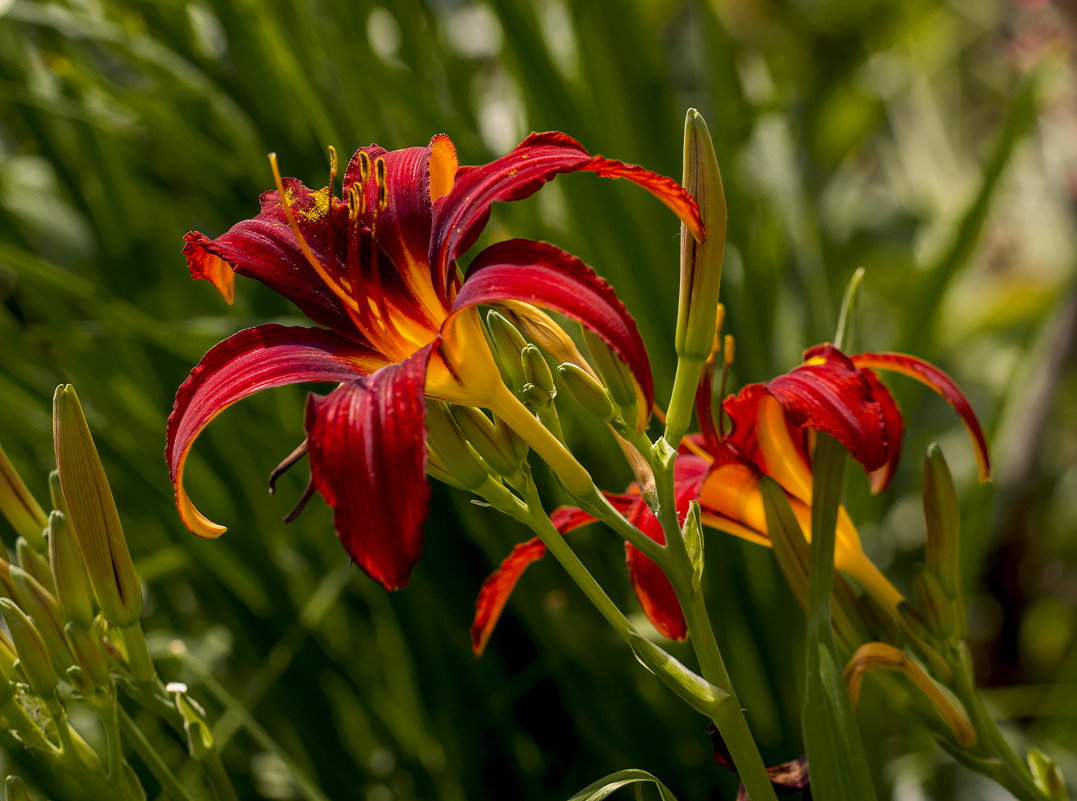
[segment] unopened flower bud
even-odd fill
[[[639,396],[636,383],[628,367],[605,342],[602,338],[585,328],[584,337],[591,359],[592,364],[605,385],[613,401],[621,408],[625,421],[633,426],[637,426]]]
[[[519,456],[518,445],[505,436],[506,426],[497,427],[482,411],[474,407],[453,405],[450,411],[464,436],[495,473],[505,476],[514,475],[519,469],[522,460]]]
[[[475,489],[480,486],[487,480],[489,473],[468,443],[445,403],[428,399],[426,403],[426,416],[427,442],[434,456],[433,470],[442,472],[445,476],[434,475],[439,479],[465,490]]]
[[[525,382],[530,383],[549,394],[554,392],[555,387],[551,370],[540,350],[533,345],[528,344],[520,352],[521,365]]]
[[[558,374],[574,399],[585,411],[605,421],[609,421],[613,419],[615,412],[613,404],[605,388],[603,387],[583,369],[572,363],[562,363],[557,368]]]
[[[951,638],[960,639],[961,635],[957,629],[953,602],[947,598],[937,577],[923,565],[918,565],[912,581],[913,598],[917,609],[934,638],[944,641]]]
[[[706,234],[706,241],[697,241],[683,224],[681,231],[681,272],[675,344],[678,362],[673,391],[668,410],[666,438],[676,445],[687,430],[691,418],[694,396],[704,364],[710,354],[716,330],[716,313],[726,238],[727,210],[721,176],[709,131],[701,115],[694,109],[689,109],[685,122],[683,186],[697,199]]]
[[[928,448],[924,461],[923,502],[926,526],[926,566],[936,577],[947,597],[956,600],[960,598],[960,568],[959,564],[960,520],[959,506],[953,480],[944,457],[937,445],[933,444]]]
[[[0,614],[7,625],[21,669],[35,694],[50,702],[58,685],[58,678],[52,665],[47,647],[41,633],[31,618],[10,599],[4,598],[0,600]]]
[[[532,383],[525,383],[519,393],[520,399],[528,406],[534,409],[543,409],[549,404],[551,397],[549,393]]]
[[[92,686],[102,688],[106,686],[111,682],[108,659],[103,646],[90,630],[74,623],[68,623],[65,629],[65,633],[79,667]]]
[[[92,592],[77,542],[64,514],[55,509],[49,517],[49,546],[51,570],[55,580],[57,595],[65,620],[74,622],[84,627],[89,627],[93,619]]]
[[[4,450],[0,446],[0,514],[7,518],[17,534],[31,542],[43,545],[42,530],[47,520],[44,512],[15,469]]]
[[[873,639],[899,646],[903,643],[904,638],[899,624],[874,596],[865,592],[859,596],[857,603],[861,616]]]
[[[506,317],[495,310],[487,312],[486,321],[496,360],[506,381],[513,390],[518,389],[524,382],[524,375],[520,362],[520,353],[528,344],[523,335]]]
[[[25,538],[19,537],[16,543],[16,555],[18,564],[32,576],[51,593],[55,594],[53,579],[47,558],[47,551],[44,555],[35,550]],[[46,544],[42,538],[42,545]]]
[[[138,623],[142,613],[142,590],[124,536],[114,498],[75,391],[70,385],[60,385],[54,396],[53,424],[57,466],[63,495],[68,507],[68,519],[78,541],[96,599],[106,619],[114,625],[125,627]]]
[[[33,801],[30,793],[24,781],[16,775],[10,775],[6,778],[5,787],[5,795],[6,801]]]
[[[42,636],[55,669],[58,673],[64,671],[71,664],[72,656],[64,638],[59,606],[55,598],[31,576],[19,567],[11,566],[12,583],[15,590],[15,599],[22,610],[34,620]]]
[[[62,512],[67,513],[67,507],[60,484],[59,471],[54,469],[50,471],[49,480],[49,486],[50,498],[53,508]]]

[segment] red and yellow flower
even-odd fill
[[[811,457],[813,432],[821,431],[837,439],[870,475],[873,492],[881,491],[890,481],[900,455],[903,421],[895,400],[875,374],[876,369],[896,371],[917,379],[944,397],[958,413],[972,440],[983,481],[989,477],[990,469],[985,439],[971,406],[951,378],[933,366],[911,356],[893,353],[846,355],[829,344],[808,349],[804,362],[789,373],[765,383],[749,385],[723,402],[722,411],[730,429],[723,433],[713,420],[710,375],[704,377],[696,402],[702,433],[685,439],[675,466],[676,503],[682,519],[692,499],[700,503],[703,524],[762,545],[771,546],[759,483],[767,475],[781,485],[805,534],[810,538],[812,487]],[[635,547],[626,543],[627,560],[633,587],[645,613],[661,633],[673,639],[683,639],[688,632],[672,587],[658,566]],[[481,653],[516,581],[529,564],[545,555],[541,543],[533,540],[518,546],[482,587],[472,632],[474,650]],[[864,553],[857,530],[843,507],[839,509],[834,563],[895,614],[902,597]],[[646,535],[664,544],[663,530],[645,503],[635,484],[623,495],[607,496]],[[594,519],[576,508],[555,511],[554,522],[563,534]]]
[[[339,382],[327,396],[311,395],[305,417],[313,486],[334,510],[334,525],[345,548],[362,569],[389,589],[404,586],[419,555],[427,503],[424,397],[490,408],[556,469],[571,490],[583,492],[591,487],[587,473],[503,384],[483,332],[475,306],[500,303],[538,305],[576,319],[600,335],[631,369],[649,407],[653,393],[648,357],[634,323],[607,283],[579,260],[549,244],[519,239],[499,242],[478,253],[462,277],[456,262],[478,239],[494,202],[526,198],[559,173],[586,171],[639,184],[672,209],[698,238],[704,236],[696,202],[676,182],[635,166],[589,154],[578,142],[561,133],[532,134],[509,154],[486,165],[460,168],[452,141],[440,134],[426,146],[389,151],[374,145],[358,150],[346,170],[340,197],[335,194],[333,167],[328,186],[314,192],[297,180],[277,177],[277,189],[261,196],[261,212],[215,239],[189,232],[184,250],[192,276],[210,280],[231,303],[235,273],[257,279],[284,295],[320,327],[260,326],[239,332],[211,349],[178,391],[168,428],[166,452],[182,520],[198,536],[217,537],[225,530],[198,511],[183,488],[185,460],[196,435],[223,409],[258,390],[299,382]]]

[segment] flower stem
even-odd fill
[[[777,801],[774,790],[734,689],[713,631],[703,594],[691,588],[692,565],[683,540],[677,515],[673,469],[676,454],[668,445],[665,453],[656,448],[652,466],[655,474],[657,503],[654,511],[663,527],[671,566],[666,572],[681,604],[693,648],[705,680],[729,694],[727,702],[718,706],[711,717],[728,748],[749,797],[755,801]]]
[[[195,801],[194,797],[183,785],[163,760],[138,726],[122,707],[118,710],[120,714],[120,724],[126,740],[160,784],[163,792],[176,801]]]

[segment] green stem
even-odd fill
[[[1005,773],[994,777],[1021,801],[1045,801],[1045,796],[1034,783],[1024,763],[1013,750],[1002,734],[994,719],[987,709],[975,685],[971,655],[963,644],[958,648],[956,671],[955,691],[965,705],[978,736],[990,754],[998,758],[1005,768]]]
[[[213,795],[215,801],[239,801],[230,780],[224,768],[218,751],[214,750],[201,760],[207,784]]]
[[[693,591],[691,584],[692,566],[683,540],[677,515],[673,474],[675,454],[670,453],[667,458],[654,458],[657,503],[655,512],[663,528],[671,567],[666,572],[681,605],[689,633],[691,643],[705,680],[730,695],[727,701],[717,706],[711,718],[727,746],[749,797],[755,801],[776,801],[776,796],[764,763],[749,727],[714,635],[703,593]]]
[[[595,486],[588,495],[575,498],[582,509],[607,525],[616,533],[662,567],[668,564],[665,548],[629,522]]]
[[[666,426],[664,438],[675,447],[679,445],[691,422],[695,396],[705,362],[705,357],[701,359],[681,355],[678,360],[673,389],[667,411]]]
[[[141,730],[125,710],[120,707],[119,712],[121,729],[127,741],[161,786],[163,792],[176,801],[195,801],[194,797],[183,785],[160,756]]]

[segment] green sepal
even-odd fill
[[[85,627],[91,626],[94,615],[92,591],[78,544],[65,515],[58,510],[53,510],[49,519],[49,551],[51,570],[54,577],[58,599],[65,619]]]
[[[600,385],[592,376],[580,367],[574,364],[566,362],[561,364],[557,368],[558,374],[576,403],[587,412],[604,421],[609,422],[614,418],[614,406],[605,388]]]
[[[127,546],[114,497],[75,390],[71,385],[60,385],[54,394],[53,415],[54,444],[62,494],[67,504],[67,517],[78,540],[93,590],[103,614],[109,622],[122,627],[137,623],[141,617],[143,604],[142,590]]]
[[[662,801],[678,801],[672,792],[658,779],[648,772],[638,769],[624,769],[611,774],[587,786],[571,797],[568,801],[601,801],[620,789],[633,784],[644,783],[653,783],[656,787]]]
[[[40,631],[33,620],[9,598],[2,598],[0,602],[0,614],[7,625],[15,651],[18,657],[18,665],[35,694],[47,702],[51,702],[58,684],[58,678],[51,661],[48,648]]]
[[[659,646],[632,630],[629,634],[629,644],[638,661],[658,678],[688,705],[707,717],[713,717],[721,705],[729,698],[729,694],[705,680]]]

